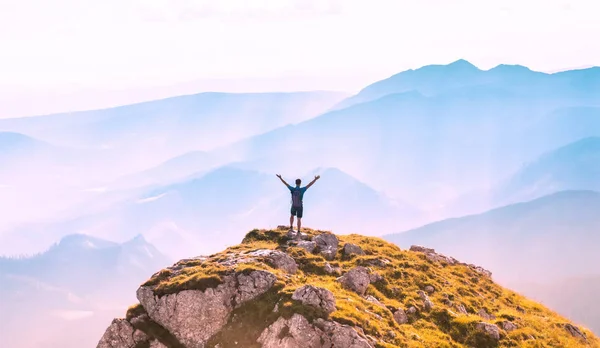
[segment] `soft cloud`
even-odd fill
[[[230,78],[234,79],[300,77],[312,79],[309,88],[339,88],[354,91],[367,83],[407,69],[434,63],[445,63],[464,58],[483,68],[490,68],[500,63],[521,64],[543,71],[600,64],[600,46],[591,44],[591,40],[600,33],[600,23],[595,16],[600,10],[600,2],[593,0],[558,1],[472,0],[449,1],[433,0],[344,0],[319,1],[313,0],[210,1],[206,0],[120,0],[91,1],[57,0],[51,2],[40,0],[0,0],[0,40],[2,51],[0,58],[0,96],[4,105],[13,106],[39,91],[52,99],[57,91],[89,89],[128,89],[154,85],[166,85],[204,78]]]

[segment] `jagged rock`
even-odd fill
[[[357,245],[349,243],[346,243],[343,248],[343,256],[347,258],[353,255],[365,255],[365,253],[361,247]]]
[[[504,321],[500,323],[501,326],[505,331],[509,332],[517,329],[517,326],[513,323],[509,321]]]
[[[391,262],[390,260],[383,258],[379,258],[375,259],[371,259],[362,261],[364,265],[371,266],[384,267],[388,266]]]
[[[435,288],[433,286],[429,285],[424,288],[424,290],[429,294],[433,294],[435,292]]]
[[[376,298],[374,296],[368,295],[365,297],[365,301],[366,300],[379,306],[387,309],[387,307],[381,302]]]
[[[298,269],[296,262],[292,257],[285,253],[277,250],[260,249],[247,254],[254,257],[262,257],[266,263],[276,268],[281,269],[290,274],[295,274]]]
[[[408,308],[407,313],[412,315],[416,314],[417,311],[416,307],[412,306]]]
[[[310,237],[306,234],[302,232],[293,230],[289,230],[286,234],[285,238],[289,240],[305,240],[309,238]]]
[[[567,323],[565,324],[564,325],[565,329],[574,337],[582,339],[586,341],[587,341],[587,338],[585,334],[577,327],[571,324]]]
[[[141,331],[136,329],[125,319],[114,319],[111,324],[107,329],[98,344],[96,348],[134,348],[137,344],[148,341],[149,337]]]
[[[316,244],[318,252],[326,259],[330,261],[334,259],[337,253],[339,242],[338,238],[334,234],[328,233],[323,233],[314,237],[313,240]]]
[[[491,271],[489,271],[480,266],[469,264],[467,266],[475,271],[488,277],[491,277],[492,275]]]
[[[281,317],[263,331],[257,341],[264,348],[283,348],[322,347],[321,338],[322,332],[309,323],[305,317],[299,314],[293,314],[289,320]]]
[[[433,308],[433,304],[431,300],[429,298],[427,294],[423,291],[420,290],[417,292],[423,301],[425,311],[429,311]]]
[[[320,318],[315,320],[315,326],[322,330],[326,334],[323,338],[323,344],[319,347],[328,348],[373,348],[373,346],[364,338],[359,335],[352,327],[331,321],[326,321]]]
[[[292,296],[293,300],[299,301],[303,304],[317,308],[323,311],[328,314],[333,313],[336,309],[336,304],[334,296],[332,292],[326,289],[317,287],[310,285],[306,285],[295,290]]]
[[[344,275],[338,279],[340,281],[344,288],[351,290],[363,296],[367,288],[370,283],[370,276],[368,271],[365,267],[359,266],[354,268],[349,271]]]
[[[339,267],[334,267],[330,265],[332,264],[326,263],[324,267],[325,272],[329,274],[334,274],[338,275],[338,276],[342,274],[342,269]]]
[[[478,313],[478,315],[487,320],[494,320],[496,318],[493,314],[489,314],[485,309],[480,309]]]
[[[499,329],[496,325],[483,322],[479,322],[476,326],[477,330],[484,334],[495,341],[498,341],[500,338],[500,333]]]
[[[455,306],[458,312],[462,314],[468,314],[467,310],[466,309],[463,304],[456,304]]]
[[[409,250],[412,251],[416,252],[429,253],[435,253],[435,250],[430,248],[426,248],[422,246],[416,245],[412,245]]]
[[[183,290],[177,293],[164,295],[160,297],[155,295],[153,290],[149,287],[143,286],[138,289],[137,298],[153,321],[167,329],[176,339],[188,348],[203,348],[206,341],[224,327],[232,310],[268,291],[274,284],[276,277],[272,273],[265,271],[253,271],[248,274],[239,273],[225,276],[222,283],[214,288],[209,288],[203,291],[197,290]]]
[[[316,244],[314,241],[308,241],[302,240],[304,241],[299,241],[296,245],[296,246],[304,249],[309,253],[313,253],[315,250],[317,245]]]
[[[404,324],[408,323],[408,316],[404,310],[400,308],[393,314],[394,320],[399,324]]]
[[[424,253],[427,259],[433,262],[443,262],[447,263],[451,265],[454,265],[459,263],[456,259],[440,254],[436,253],[434,249],[424,247],[416,245],[412,245],[410,248],[411,251]]]
[[[263,331],[257,341],[264,348],[373,348],[365,338],[359,336],[357,332],[350,327],[334,322],[321,319],[316,319],[312,325],[309,322],[305,317],[299,314],[294,314],[289,320],[281,317]]]

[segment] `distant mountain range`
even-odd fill
[[[138,236],[122,245],[86,235],[70,235],[65,237],[46,251],[35,256],[22,258],[0,258],[0,305],[2,309],[0,317],[0,334],[4,346],[11,347],[35,347],[42,343],[51,346],[72,348],[92,346],[94,334],[98,334],[98,329],[115,315],[117,308],[124,306],[134,299],[129,291],[134,290],[158,268],[168,266],[171,261],[152,245],[146,242],[142,236]],[[35,335],[26,334],[36,327]]]
[[[526,67],[518,65],[499,65],[489,70],[482,70],[465,60],[462,59],[447,65],[428,65],[418,69],[401,72],[386,79],[367,86],[356,95],[345,100],[336,107],[342,108],[376,99],[386,95],[411,91],[417,91],[426,95],[434,95],[466,87],[492,87],[521,95],[525,97],[549,97],[570,98],[574,97],[586,101],[596,103],[600,102],[600,96],[596,93],[600,88],[600,67],[565,71],[551,74],[533,71]]]

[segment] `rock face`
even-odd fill
[[[129,322],[124,319],[115,319],[111,324],[100,341],[97,347],[100,348],[134,348],[137,344],[148,341],[149,337],[141,331],[135,329]]]
[[[326,233],[324,234],[320,234],[313,238],[313,240],[316,244],[317,250],[326,260],[334,260],[337,253],[339,242],[338,238],[333,234]]]
[[[214,288],[209,288],[204,291],[196,290],[184,290],[174,294],[165,295],[161,297],[157,296],[150,287],[140,287],[137,292],[137,298],[145,309],[152,320],[166,329],[180,342],[188,348],[203,348],[207,341],[224,327],[232,310],[264,293],[272,287],[276,279],[274,275],[266,271],[255,271],[248,274],[236,274],[225,278],[223,283]]]
[[[320,288],[310,285],[306,285],[296,290],[293,294],[291,299],[299,301],[303,304],[314,307],[323,311],[328,314],[335,311],[335,299],[333,293],[326,289]]]
[[[339,279],[344,288],[354,291],[360,295],[364,295],[367,288],[370,283],[370,278],[369,271],[365,267],[359,266],[354,268],[349,271]]]

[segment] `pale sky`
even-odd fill
[[[0,0],[0,101],[14,109],[28,95],[33,99],[59,91],[108,90],[135,90],[205,79],[226,79],[245,80],[250,89],[285,89],[330,89],[354,92],[368,84],[403,70],[430,64],[445,64],[463,57],[484,70],[499,64],[521,64],[540,71],[552,71],[600,64],[600,0],[294,0],[9,0]],[[6,117],[7,110],[0,110],[0,117]]]

